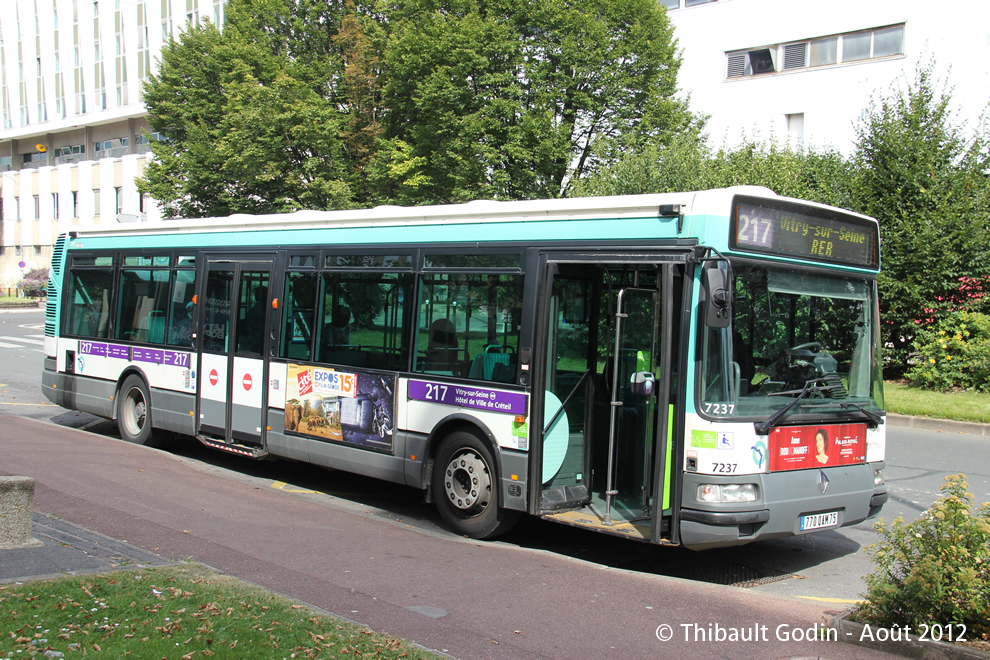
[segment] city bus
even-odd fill
[[[780,196],[765,188],[741,187],[685,193],[321,211],[78,228],[58,239],[52,264],[45,332],[44,394],[59,406],[116,420],[122,439],[154,447],[182,433],[210,447],[249,458],[300,461],[404,484],[422,491],[454,533],[484,540],[506,532],[522,514],[647,542],[703,549],[851,526],[878,514],[887,497],[877,282],[880,258],[878,223],[869,217]]]

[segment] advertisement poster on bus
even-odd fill
[[[865,424],[844,424],[795,427],[778,427],[772,430],[770,436],[770,472],[826,467],[864,463],[866,459],[866,443],[867,429]]]
[[[360,446],[392,453],[393,435],[395,376],[386,374],[355,373],[306,365],[288,364],[285,409],[285,430],[302,435]]]

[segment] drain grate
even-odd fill
[[[770,569],[759,569],[731,562],[721,562],[703,565],[693,562],[670,567],[662,573],[673,577],[723,585],[750,588],[794,578],[794,574]]]

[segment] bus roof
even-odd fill
[[[165,220],[149,223],[89,225],[71,229],[76,237],[125,235],[129,236],[292,229],[343,228],[451,224],[473,224],[557,220],[576,218],[587,219],[659,217],[663,206],[681,205],[681,212],[689,213],[695,200],[702,197],[707,213],[718,207],[727,215],[732,196],[736,194],[765,197],[776,197],[775,193],[765,188],[750,185],[709,191],[521,201],[496,201],[480,200],[457,204],[405,207],[395,206],[380,206],[368,209],[329,211],[305,210],[288,213],[254,215],[240,214],[224,217]]]

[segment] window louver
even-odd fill
[[[797,43],[784,46],[784,70],[803,68],[806,66],[807,43]]]
[[[61,275],[64,258],[65,243],[68,235],[63,234],[57,240],[53,250],[51,265],[52,274],[49,278],[46,294],[47,298],[45,320],[45,336],[54,337],[57,328],[58,308],[58,301],[60,297],[60,287],[57,283],[61,281]]]
[[[738,53],[740,54],[729,55],[728,57],[727,78],[741,77],[746,75],[746,61],[747,57],[745,53]]]

